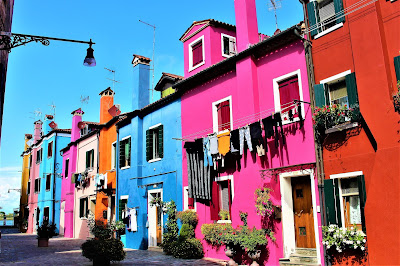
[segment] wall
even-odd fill
[[[30,153],[24,153],[22,157],[23,157],[22,170],[21,185],[20,202],[19,223],[20,221],[20,230],[22,230],[22,223],[24,220],[25,216],[29,216],[29,213],[25,213],[25,209],[28,205],[28,199],[27,188],[29,177],[30,170],[29,167],[29,163]],[[27,143],[29,139],[25,138],[24,152],[25,151],[26,151],[28,147]]]
[[[31,153],[32,155],[32,164],[30,174],[30,180],[31,182],[30,187],[31,185],[30,193],[28,196],[29,217],[28,222],[28,228],[27,233],[32,233],[36,232],[36,222],[34,219],[34,215],[36,207],[37,209],[38,203],[38,193],[34,192],[35,179],[39,176],[40,166],[41,165],[36,163],[36,153],[38,149],[42,146],[34,146]]]

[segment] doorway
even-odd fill
[[[301,177],[291,178],[292,189],[293,209],[294,224],[295,228],[295,232],[296,248],[316,248],[314,226],[313,208],[311,190],[311,184],[309,176],[299,176]]]
[[[150,202],[154,199],[158,198],[162,200],[162,189],[155,189],[153,190],[148,191],[148,224],[149,222],[148,235],[149,247],[155,247],[159,246],[162,242],[163,214],[162,208],[158,206],[153,205],[151,207]]]

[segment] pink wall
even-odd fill
[[[34,233],[36,229],[36,217],[34,217],[35,210],[37,207],[38,198],[38,194],[34,192],[35,180],[39,175],[40,168],[40,164],[36,164],[36,152],[39,148],[33,148],[31,152],[32,160],[31,170],[30,175],[30,193],[28,199],[29,214],[28,223],[28,228],[27,233]]]
[[[199,85],[182,96],[181,106],[182,110],[182,133],[183,137],[208,128],[208,132],[194,137],[202,137],[212,132],[213,121],[212,112],[212,103],[228,96],[232,96],[233,129],[252,123],[257,119],[251,119],[241,123],[234,122],[237,120],[255,113],[255,106],[259,106],[260,111],[270,110],[261,117],[263,118],[274,112],[274,102],[273,79],[300,69],[303,97],[303,101],[309,101],[309,91],[305,56],[302,43],[299,41],[289,46],[284,47],[270,54],[252,62],[253,66],[248,69],[254,69],[257,73],[247,73],[252,77],[257,79],[253,82],[258,89],[250,93],[254,89],[249,84],[248,79],[243,78],[237,79],[237,71],[233,71],[208,82]],[[269,179],[261,180],[260,175],[260,170],[265,169],[307,163],[315,163],[315,157],[310,105],[304,105],[306,115],[303,129],[299,129],[299,123],[295,122],[284,126],[287,144],[283,146],[280,142],[279,149],[275,148],[273,140],[268,143],[269,149],[264,160],[248,150],[241,159],[241,170],[232,173],[234,180],[234,198],[232,204],[232,220],[233,226],[241,224],[239,217],[239,211],[245,211],[249,213],[248,220],[250,226],[261,227],[261,218],[256,215],[254,204],[254,190],[265,183],[274,190],[272,194],[274,203],[281,205],[281,200],[279,180]],[[265,261],[269,263],[278,263],[279,258],[283,258],[283,241],[282,222],[274,222],[277,241],[269,245],[269,258]],[[209,207],[203,204],[197,203],[197,212],[199,216],[199,224],[196,230],[196,237],[202,238],[200,227],[204,223],[212,223]],[[209,257],[227,259],[222,248],[218,251],[204,243],[205,256]],[[183,186],[187,186],[187,160],[185,151],[183,157]],[[241,68],[240,64],[246,60],[243,60],[236,65]],[[318,206],[320,198],[316,197]],[[318,197],[318,189],[315,193]]]

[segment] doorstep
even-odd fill
[[[204,260],[216,263],[220,265],[225,265],[223,266],[227,265],[228,260],[218,259],[208,257],[204,257],[203,260]]]

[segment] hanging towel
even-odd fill
[[[234,129],[236,130],[231,131],[231,139],[230,137],[231,143],[231,151],[232,153],[239,152],[240,148],[240,142],[239,133],[239,129]]]
[[[273,135],[274,137],[274,120],[272,116],[267,117],[262,120],[264,126],[265,134],[265,138],[267,139],[272,137]]]
[[[278,127],[279,125],[282,139],[282,144],[284,145],[286,144],[285,139],[285,138],[282,125],[282,121],[280,112],[274,114],[275,128],[275,146],[278,147],[279,145],[279,138]]]
[[[230,132],[228,131],[217,135],[218,139],[218,150],[221,155],[224,156],[230,151]]]
[[[250,127],[248,126],[246,126],[239,129],[240,147],[240,155],[243,155],[244,147],[244,142],[246,139],[248,149],[251,151],[253,151],[253,148],[251,140],[250,131]]]
[[[204,137],[203,140],[203,144],[204,162],[204,166],[209,166],[207,165],[213,166],[213,162],[210,150],[210,142],[208,137]]]
[[[71,175],[71,183],[74,184],[75,184],[76,180],[76,178],[77,178],[75,173]]]
[[[134,208],[132,209],[131,209],[129,213],[130,217],[130,220],[129,227],[132,232],[136,232],[137,230],[137,216],[136,209]]]
[[[218,139],[216,133],[209,135],[210,147],[210,149],[211,155],[215,155],[219,154],[218,147]]]
[[[300,128],[302,128],[304,123],[304,120],[302,114],[302,105],[299,103],[297,107],[298,115],[300,123]]]

